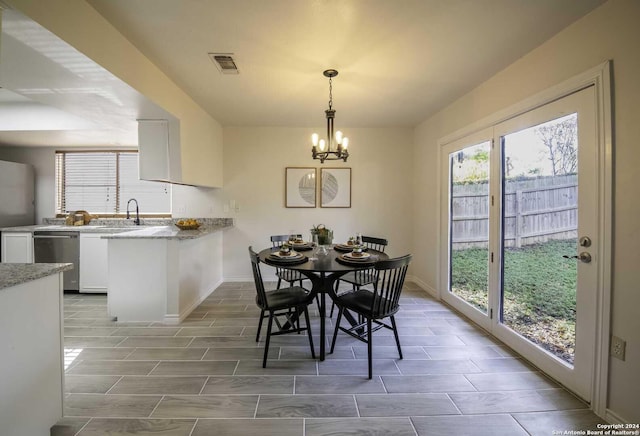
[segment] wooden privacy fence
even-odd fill
[[[551,239],[566,239],[575,238],[577,234],[577,175],[567,175],[565,176],[543,177],[521,180],[507,180],[505,184],[504,231],[506,247],[518,247],[547,241]],[[474,247],[487,247],[489,230],[489,196],[487,183],[470,183],[453,185],[451,210],[452,214],[452,249],[464,249]]]

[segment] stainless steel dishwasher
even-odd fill
[[[35,263],[74,263],[73,269],[64,272],[64,290],[68,290],[79,291],[79,232],[67,231],[34,231],[34,259]]]

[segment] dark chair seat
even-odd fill
[[[374,305],[374,299],[376,295],[372,290],[360,289],[356,291],[346,293],[339,297],[340,299],[340,304],[346,309],[351,310],[364,316],[368,315],[373,319],[378,319],[387,317],[394,314],[398,311],[398,306],[393,307],[390,312],[380,312],[375,309],[378,307],[385,307],[389,306],[389,302],[383,297],[378,297]]]
[[[265,292],[267,302],[266,307],[268,307],[272,310],[279,310],[295,306],[309,304],[313,298],[310,294],[310,292],[303,288],[296,286],[273,291],[269,291]],[[256,304],[260,307],[265,307],[260,300],[260,298],[257,294],[256,299]]]

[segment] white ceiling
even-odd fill
[[[2,10],[2,29],[0,55],[0,144],[23,146],[137,146],[137,119],[141,117],[172,119],[173,117],[125,83],[41,26],[14,10]]]
[[[328,80],[321,74],[326,68],[336,68],[340,73],[333,86],[336,127],[414,126],[469,91],[597,6],[605,0],[205,0],[86,0],[197,102],[224,126],[323,126],[328,97]],[[234,52],[240,75],[221,75],[208,56],[209,52]],[[138,108],[127,108],[119,114],[131,123]],[[1,75],[0,85],[16,92]],[[74,105],[70,101],[63,109],[67,110]],[[6,141],[0,131],[0,142]]]

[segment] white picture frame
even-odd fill
[[[351,168],[321,168],[320,197],[321,208],[351,208]]]
[[[316,168],[310,167],[285,167],[285,207],[290,208],[315,208],[317,204],[317,172]]]

